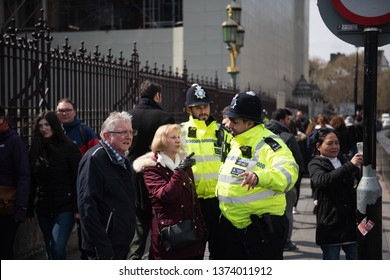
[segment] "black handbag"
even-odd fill
[[[194,224],[193,220],[182,220],[176,224],[165,227],[160,230],[160,237],[161,243],[165,250],[168,252],[181,248],[194,242],[198,240],[196,231],[196,227]]]
[[[192,186],[191,187],[192,196],[193,214],[193,219],[191,220],[188,219],[179,221],[178,223],[164,227],[160,229],[160,224],[158,219],[157,214],[154,208],[153,209],[154,214],[157,221],[159,233],[159,238],[162,245],[167,252],[173,251],[188,245],[199,240],[196,230],[195,221],[194,196]]]

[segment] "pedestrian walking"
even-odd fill
[[[94,146],[98,143],[98,138],[93,130],[86,124],[81,121],[77,116],[77,109],[75,104],[72,100],[68,98],[64,98],[59,101],[57,105],[56,112],[58,117],[62,124],[66,134],[72,141],[78,145],[80,152],[84,155],[86,151]],[[78,243],[80,254],[80,259],[88,259],[86,252],[82,249],[81,245],[82,243],[81,238],[81,228],[79,216],[77,214],[76,218],[76,222],[78,238]]]
[[[29,217],[33,217],[35,209],[38,222],[45,242],[47,258],[55,260],[63,260],[67,258],[66,251],[68,242],[75,223],[75,219],[78,214],[76,188],[76,182],[78,165],[81,158],[81,153],[76,144],[71,141],[64,133],[60,122],[55,112],[47,111],[49,112],[42,112],[36,119],[33,130],[33,137],[30,152],[30,160],[32,180]]]
[[[132,117],[126,112],[112,112],[107,119],[103,122],[100,134],[101,139],[98,144],[86,152],[80,163],[77,180],[78,205],[82,232],[82,248],[87,251],[88,259],[126,259],[135,230],[135,198],[131,175],[131,168],[126,157],[132,142],[134,132],[132,126]]]
[[[291,120],[290,117],[292,114],[287,108],[281,108],[276,110],[273,118],[269,122],[265,123],[265,127],[274,133],[280,136],[281,138],[286,144],[291,151],[293,155],[295,160],[301,170],[303,163],[303,157],[301,153],[299,145],[294,136],[289,129],[290,124]],[[286,215],[288,219],[289,223],[289,227],[287,236],[284,248],[287,251],[296,249],[296,244],[291,241],[291,238],[293,226],[293,209],[297,199],[298,194],[297,190],[300,186],[301,176],[299,173],[299,177],[295,184],[293,188],[289,190],[286,194]]]
[[[19,224],[25,222],[27,216],[27,210],[29,198],[30,184],[30,172],[27,146],[17,132],[10,128],[4,106],[0,106],[0,229],[0,260],[10,260],[14,259],[14,242]]]

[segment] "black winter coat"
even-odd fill
[[[295,137],[285,125],[280,122],[276,120],[273,119],[266,123],[265,122],[265,127],[274,133],[280,136],[281,138],[286,144],[291,151],[293,155],[296,162],[299,166],[301,169],[303,166],[303,156],[300,149],[299,145]]]
[[[132,145],[129,152],[128,158],[131,166],[132,166],[134,160],[150,151],[150,147],[156,131],[159,127],[165,124],[174,124],[174,119],[168,113],[163,111],[159,104],[148,98],[142,98],[139,104],[133,109],[128,112],[132,115],[132,128],[138,131],[138,135],[133,138]],[[133,171],[133,175],[136,197],[136,204],[139,209],[150,211],[150,203],[148,197],[148,192],[146,189],[142,175]]]
[[[125,160],[126,170],[114,156],[112,151],[101,139],[98,144],[87,151],[80,163],[77,181],[78,204],[82,229],[82,245],[83,249],[96,254],[99,259],[120,259],[124,252],[128,252],[134,235],[135,227],[135,207],[134,190],[131,178],[130,165]]]
[[[77,213],[76,182],[78,166],[82,156],[77,145],[70,141],[50,139],[48,141],[44,141],[43,148],[46,152],[47,156],[47,164],[42,163],[33,162],[31,169],[32,180],[31,181],[31,186],[30,207],[35,199],[35,209],[38,214],[48,216],[55,215],[62,212],[69,211]],[[31,207],[28,215],[32,216]],[[34,150],[34,145],[38,145],[33,143],[31,149]]]
[[[355,179],[358,179],[360,172],[359,168],[354,165],[349,161],[344,158],[338,158],[343,166],[335,169],[329,159],[318,155],[309,162],[308,168],[311,180],[317,192],[318,207],[317,216],[316,245],[324,245],[339,244],[356,241],[356,196]]]
[[[0,185],[13,187],[16,188],[16,208],[14,214],[14,219],[20,222],[26,221],[27,213],[27,209],[29,200],[30,182],[30,173],[27,148],[21,137],[14,131],[9,129],[0,133]]]

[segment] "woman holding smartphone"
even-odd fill
[[[308,167],[310,178],[316,190],[318,202],[316,236],[316,244],[321,246],[323,253],[323,259],[339,259],[341,249],[346,253],[346,259],[357,259],[356,224],[356,219],[355,215],[356,207],[356,182],[360,177],[360,171],[359,167],[362,163],[363,159],[362,153],[356,153],[349,162],[347,158],[340,156],[340,146],[339,139],[336,132],[332,129],[328,128],[319,129],[314,142],[315,157],[310,161]]]

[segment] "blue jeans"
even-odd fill
[[[54,216],[47,216],[37,215],[39,225],[41,229],[44,239],[48,259],[57,260],[66,260],[66,254],[67,244],[75,223],[74,215],[72,211],[68,211],[59,213]]]
[[[323,260],[339,260],[340,258],[340,251],[341,249],[344,251],[347,260],[356,260],[358,255],[357,251],[358,251],[357,243],[350,243],[352,244],[336,245],[322,245],[321,248],[323,252]]]

